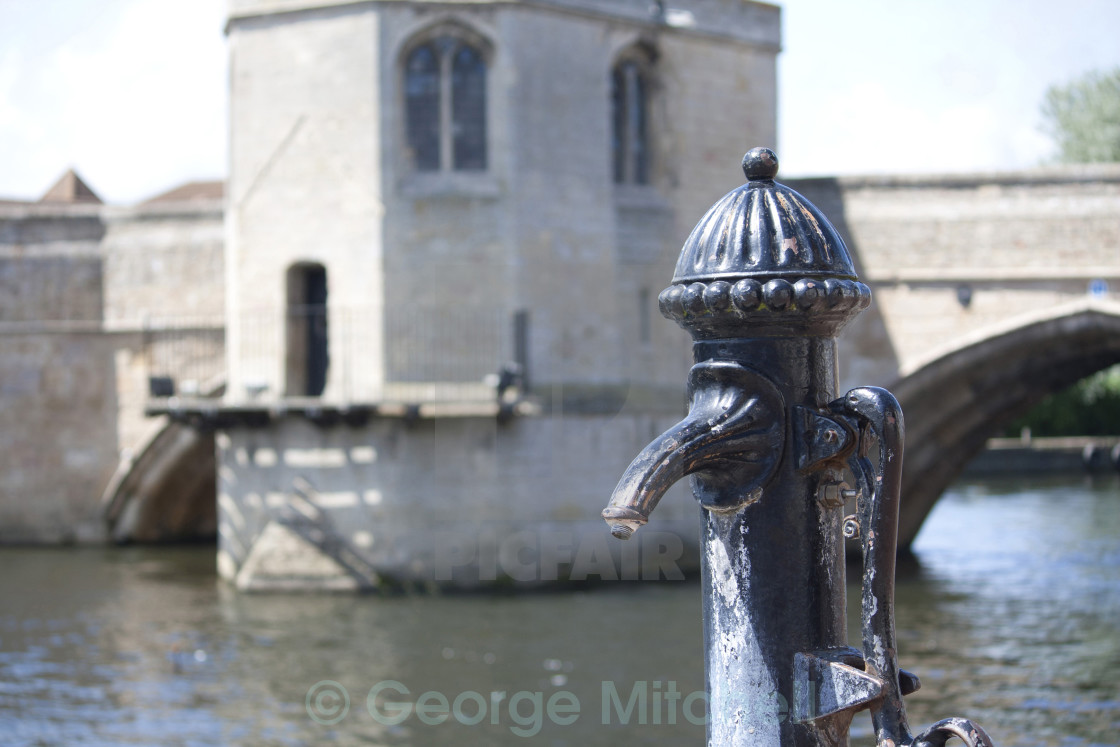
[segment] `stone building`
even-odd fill
[[[112,348],[100,334],[102,303],[100,244],[104,235],[101,199],[70,171],[37,202],[0,201],[0,420],[0,468],[4,477],[0,489],[0,539],[7,542],[60,541],[98,536],[101,528],[95,510],[97,493],[116,462],[115,413],[116,392],[108,372],[112,371]],[[39,436],[50,433],[49,442]]]
[[[4,422],[0,467],[0,542],[85,542],[106,540],[107,529],[100,497],[114,492],[167,422],[144,417],[151,376],[175,372],[184,390],[206,392],[222,375],[223,234],[222,183],[193,184],[130,207],[108,206],[71,170],[38,201],[0,200],[0,415]],[[216,531],[212,486],[209,501],[190,500],[155,523],[150,538],[191,536]],[[156,470],[139,479],[142,494],[182,498],[185,481],[173,471]]]
[[[598,511],[622,469],[650,434],[680,417],[688,348],[676,331],[656,322],[656,297],[696,216],[739,179],[734,166],[746,144],[775,140],[775,61],[779,43],[779,9],[741,0],[693,0],[667,12],[644,0],[537,0],[464,2],[233,0],[227,29],[231,56],[231,156],[226,219],[227,391],[219,411],[219,571],[245,588],[372,585],[383,582],[545,580],[570,573],[579,553],[608,552]],[[530,557],[549,530],[561,543],[551,567],[507,567],[501,556],[522,530]],[[492,382],[504,372],[521,402],[501,407]],[[693,542],[693,508],[682,500],[674,528]]]

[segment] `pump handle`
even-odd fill
[[[970,747],[993,747],[991,740],[981,727],[966,719],[952,718],[940,721],[915,738],[909,732],[899,675],[894,615],[894,592],[898,521],[905,432],[902,409],[895,397],[887,390],[875,387],[854,388],[832,404],[833,411],[842,416],[859,431],[858,446],[847,463],[857,482],[857,525],[861,540],[863,562],[861,613],[865,671],[882,682],[882,697],[870,706],[879,747],[909,745],[913,747],[941,747],[953,736],[960,738]],[[873,443],[878,447],[875,461],[869,458]]]

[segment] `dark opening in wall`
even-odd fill
[[[301,263],[290,268],[287,273],[286,350],[286,382],[285,391],[288,396],[321,396],[325,388],[329,365],[327,291],[327,280],[325,266],[314,263]]]

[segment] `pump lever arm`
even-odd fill
[[[864,387],[852,390],[831,405],[834,412],[847,418],[859,429],[859,444],[849,463],[860,485],[857,514],[863,557],[861,613],[865,671],[880,680],[883,686],[882,697],[870,707],[878,745],[910,745],[914,747],[941,747],[954,735],[971,747],[993,747],[991,740],[981,727],[966,719],[952,718],[938,722],[915,738],[909,732],[899,677],[894,614],[894,592],[897,533],[905,431],[901,406],[891,392],[875,387]],[[876,464],[867,457],[874,442],[878,444]]]

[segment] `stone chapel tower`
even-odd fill
[[[671,5],[638,0],[229,0],[231,154],[226,216],[227,414],[219,444],[222,572],[246,588],[306,584],[361,585],[441,574],[430,533],[454,526],[476,562],[484,538],[549,521],[571,532],[600,531],[598,509],[636,445],[682,413],[680,382],[688,365],[688,337],[657,317],[657,295],[670,277],[680,243],[709,203],[742,180],[734,164],[750,145],[774,145],[779,9],[747,0],[679,0]],[[468,583],[492,579],[466,560],[449,581]],[[500,409],[494,383],[503,369],[511,386]],[[317,534],[299,529],[299,521],[315,523]]]

